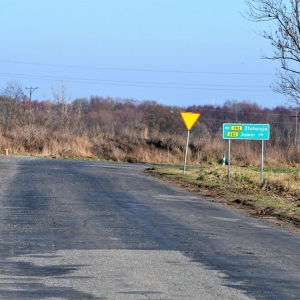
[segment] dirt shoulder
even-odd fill
[[[246,185],[232,184],[230,185],[223,182],[204,180],[201,175],[196,177],[189,174],[185,175],[176,173],[170,169],[155,168],[145,169],[145,173],[182,188],[195,194],[207,197],[208,201],[220,203],[236,209],[242,210],[252,217],[263,219],[269,222],[273,225],[280,226],[298,233],[300,233],[300,195],[295,192],[285,192],[279,191],[275,188],[271,189],[266,188],[267,182],[264,187],[256,188]]]

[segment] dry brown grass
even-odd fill
[[[20,120],[20,124],[2,131],[3,133],[0,137],[0,150],[3,154],[5,148],[11,153],[15,153],[45,156],[70,157],[82,157],[120,161],[174,164],[183,164],[186,141],[186,133],[171,133],[160,131],[158,127],[152,128],[138,122],[131,118],[124,124],[107,113],[99,113],[87,120],[68,115],[63,119],[53,111],[48,114],[37,113],[27,120],[25,114]],[[187,162],[191,165],[198,165],[202,163],[220,163],[225,152],[228,156],[228,141],[222,139],[221,133],[195,133],[191,131]],[[261,159],[261,142],[255,141],[236,141],[231,142],[231,164],[238,166],[259,166]],[[265,144],[264,162],[266,166],[280,166],[289,165],[298,166],[300,155],[299,147],[293,146],[280,148],[279,145],[272,146],[268,140]]]
[[[99,132],[91,138],[89,135],[76,134],[70,130],[56,131],[52,131],[46,128],[41,128],[35,131],[27,128],[12,131],[4,137],[0,135],[1,151],[3,154],[4,149],[9,149],[9,152],[25,154],[48,156],[54,155],[63,157],[67,156],[74,157],[86,157],[98,159],[104,159],[116,161],[127,161],[129,157],[138,162],[176,164],[181,164],[184,158],[185,146],[186,141],[184,136],[175,138],[174,136],[166,137],[157,135],[155,139],[146,139],[133,135],[133,137],[128,136],[128,130],[124,136],[117,135],[111,130]],[[187,163],[191,165],[197,165],[203,163],[216,163],[221,162],[223,154],[228,152],[228,142],[223,140],[206,136],[196,143],[191,140],[188,154]],[[259,151],[259,147],[253,147],[247,143],[232,143],[231,152],[231,164],[238,165],[259,166],[261,159],[261,155]],[[285,165],[292,164],[292,160],[288,161],[286,158],[288,151],[291,151],[291,155],[296,155],[295,150],[284,149],[280,152],[277,148],[276,151],[270,147],[265,150],[265,165]]]

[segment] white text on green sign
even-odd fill
[[[270,127],[269,124],[247,124],[233,123],[235,124],[229,123],[224,123],[223,126],[223,139],[234,139],[255,140],[269,140],[270,131]]]

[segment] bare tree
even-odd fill
[[[263,58],[273,60],[279,61],[281,68],[277,72],[277,79],[272,86],[274,91],[285,95],[289,101],[298,105],[300,104],[300,48],[300,25],[299,4],[299,0],[244,0],[244,1],[248,8],[246,15],[246,18],[255,22],[263,22],[268,21],[272,23],[268,31],[261,31],[260,34],[269,41],[273,47],[273,55],[263,55]]]
[[[4,127],[5,131],[7,130],[10,125],[16,125],[17,119],[18,121],[17,115],[20,103],[20,102],[25,100],[26,98],[21,85],[20,83],[14,80],[10,80],[7,84],[5,88],[2,90],[0,98],[0,122]]]
[[[70,101],[71,97],[68,94],[66,85],[62,82],[60,88],[56,88],[52,86],[52,91],[53,97],[57,107],[57,111],[61,120],[62,124],[63,123],[65,122],[70,111]]]
[[[7,98],[9,98],[19,102],[23,101],[26,99],[26,95],[25,95],[21,84],[17,81],[13,79],[9,80],[11,81],[8,81],[6,86],[3,90],[1,94]]]

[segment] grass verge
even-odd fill
[[[236,208],[246,210],[249,214],[253,216],[270,220],[278,225],[290,228],[300,232],[300,168],[294,168],[290,167],[284,168],[265,168],[263,176],[264,180],[262,186],[260,183],[260,169],[258,168],[231,166],[230,171],[230,182],[228,182],[228,170],[227,166],[213,165],[204,165],[196,169],[187,169],[184,174],[182,169],[170,167],[154,167],[146,170],[145,172],[168,182],[179,186],[189,191],[202,196],[209,197],[213,201],[232,206]]]

